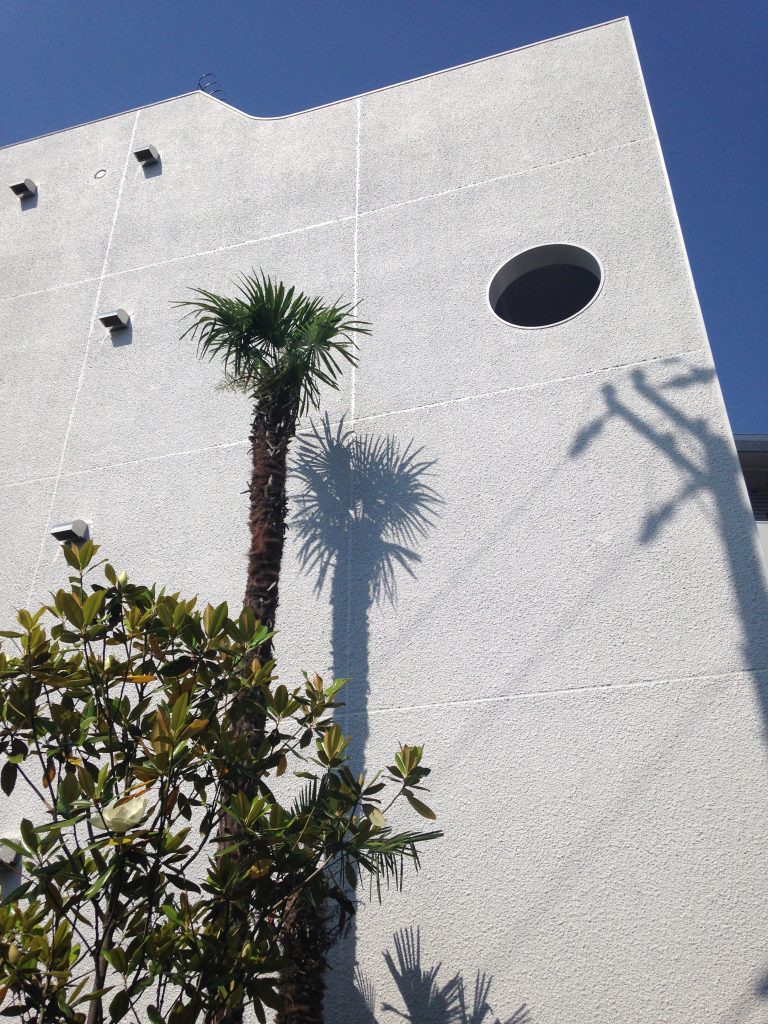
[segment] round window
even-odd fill
[[[511,325],[528,328],[551,326],[567,320],[584,310],[597,297],[602,281],[602,269],[596,257],[586,250],[570,244],[549,244],[527,250],[515,256],[501,267],[493,277],[489,290],[490,305],[496,315]]]

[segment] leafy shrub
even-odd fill
[[[119,1020],[131,1011],[135,1019],[183,1024],[246,1000],[264,1022],[266,1007],[275,1007],[281,925],[298,894],[335,909],[340,927],[354,909],[349,892],[365,874],[380,894],[382,884],[400,883],[405,861],[418,865],[418,844],[440,833],[392,830],[385,816],[393,803],[404,801],[425,818],[435,815],[416,795],[430,770],[421,765],[422,747],[401,745],[391,766],[371,778],[353,776],[346,761],[349,739],[332,719],[343,680],[326,685],[317,674],[291,689],[275,679],[273,663],[261,664],[253,653],[268,635],[248,609],[231,619],[226,604],[197,610],[196,601],[133,583],[107,563],[94,561],[98,547],[91,542],[63,549],[74,574],[48,607],[18,613],[19,630],[1,633],[12,652],[0,650],[0,782],[7,797],[22,783],[36,796],[42,824],[22,819],[20,842],[2,840],[22,858],[23,880],[0,908],[0,1012],[30,1022]],[[302,793],[291,803],[282,803],[276,791],[284,789],[289,769],[301,779]],[[219,821],[227,813],[236,823],[235,833],[217,841]],[[255,741],[239,724],[256,716],[264,723]]]

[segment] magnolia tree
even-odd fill
[[[0,1014],[26,1022],[98,1024],[132,1015],[134,1020],[178,1024],[225,1015],[230,1006],[249,1002],[262,1022],[269,1008],[279,1009],[276,988],[282,928],[298,896],[328,909],[339,932],[353,909],[352,891],[364,876],[379,895],[383,884],[400,883],[406,861],[418,866],[418,844],[440,833],[394,830],[388,822],[389,807],[402,802],[427,819],[435,816],[417,795],[429,770],[421,764],[422,747],[401,745],[392,764],[371,778],[354,776],[345,762],[348,739],[332,719],[343,680],[326,685],[317,674],[291,689],[275,680],[272,662],[262,664],[254,654],[268,636],[249,609],[232,619],[225,604],[198,610],[195,601],[130,582],[108,564],[94,561],[97,548],[92,542],[63,549],[73,573],[69,588],[57,591],[51,606],[18,613],[19,630],[6,632],[0,659],[0,782],[7,797],[21,784],[31,792],[40,813],[21,821],[19,841],[2,840],[21,860],[24,877],[0,909]],[[237,723],[257,715],[265,724],[257,739],[243,733]],[[216,840],[224,813],[238,824],[232,833]],[[299,793],[291,800],[279,792],[292,788]],[[302,781],[287,786],[291,772]]]

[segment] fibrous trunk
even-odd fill
[[[258,621],[273,632],[278,602],[278,591],[287,515],[286,480],[288,447],[295,431],[296,419],[296,402],[290,395],[283,401],[275,401],[265,408],[258,408],[254,416],[251,435],[252,459],[249,524],[250,538],[245,603],[254,613]],[[261,662],[271,660],[273,652],[271,638],[263,644],[258,652]]]
[[[269,404],[263,403],[256,409],[252,423],[251,438],[252,467],[249,492],[250,504],[249,522],[250,540],[245,598],[245,605],[253,610],[256,618],[272,632],[274,628],[279,595],[278,589],[287,514],[286,479],[288,447],[295,431],[298,404],[297,396],[290,394],[275,397]],[[236,730],[247,737],[252,748],[257,748],[263,738],[264,722],[261,716],[243,715],[236,723]],[[241,789],[250,797],[256,796],[257,780],[245,780],[240,772],[232,772],[233,780],[228,787],[224,779],[221,802],[228,802],[234,789]],[[208,1014],[207,1024],[240,1024],[243,1018],[243,1007],[238,1006]],[[234,835],[238,824],[226,814],[220,821],[219,838]],[[262,664],[273,659],[273,641],[269,638],[256,651]],[[233,927],[244,924],[243,909],[234,905],[228,909]]]
[[[287,910],[282,939],[282,952],[286,962],[280,973],[280,991],[283,1007],[276,1017],[276,1024],[323,1024],[323,1004],[325,985],[326,952],[328,947],[327,933],[321,912],[300,892]]]

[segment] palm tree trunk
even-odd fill
[[[289,393],[283,396],[275,396],[269,404],[261,403],[254,412],[250,439],[252,459],[249,493],[250,503],[249,521],[250,538],[245,599],[244,604],[252,609],[257,619],[272,632],[274,628],[279,597],[279,577],[283,552],[287,510],[286,481],[288,448],[295,431],[299,396]],[[252,747],[257,747],[263,738],[264,721],[261,716],[243,715],[236,724],[237,732],[248,737]],[[233,772],[233,782],[222,786],[222,801],[227,802],[236,789],[242,790],[251,798],[257,794],[256,780],[243,779],[242,773]],[[205,1024],[241,1024],[244,1010],[241,1005],[208,1013]],[[226,814],[221,820],[218,832],[221,840],[237,832],[237,822]],[[273,644],[270,637],[256,651],[262,664],[273,659]],[[244,926],[243,908],[232,905],[229,910],[232,927]]]
[[[279,580],[285,536],[287,511],[286,482],[288,447],[295,432],[298,396],[289,395],[283,400],[272,401],[266,408],[258,408],[254,415],[251,434],[252,466],[250,489],[250,537],[245,604],[252,609],[257,619],[270,630],[274,631],[279,595]],[[262,662],[273,659],[273,647],[271,639],[261,645],[258,654]]]
[[[257,408],[253,416],[251,436],[252,459],[249,520],[250,538],[245,604],[252,609],[257,619],[270,630],[274,630],[279,597],[279,580],[287,521],[286,475],[289,444],[295,433],[299,396],[289,393]],[[286,962],[280,974],[279,990],[284,1006],[276,1019],[276,1024],[323,1024],[324,979],[328,936],[321,912],[300,893],[287,911],[282,932],[282,951]],[[263,719],[244,716],[238,723],[237,730],[248,736],[252,745],[258,745],[263,735]],[[244,1007],[237,1006],[209,1014],[205,1024],[242,1024]],[[226,815],[219,825],[219,837],[234,835],[238,824]],[[262,663],[273,659],[273,644],[270,638],[256,651]],[[236,928],[241,908],[231,907],[231,919]],[[237,784],[249,797],[257,794],[248,789],[241,778]],[[224,786],[223,799],[232,795]]]
[[[281,971],[279,989],[283,1005],[275,1019],[275,1024],[323,1024],[323,1008],[325,985],[326,954],[328,947],[327,931],[320,911],[299,892],[287,911],[282,938],[282,951],[286,962]]]

